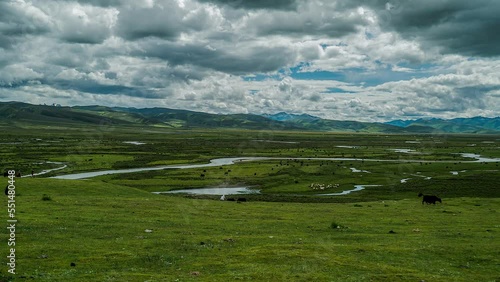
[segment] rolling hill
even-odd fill
[[[263,130],[288,130],[338,132],[410,133],[491,133],[496,134],[500,133],[500,118],[485,118],[481,117],[446,120],[439,119],[397,120],[385,123],[329,120],[306,114],[296,115],[283,112],[271,115],[237,114],[215,114],[185,110],[162,108],[133,108],[94,106],[81,106],[67,107],[43,105],[36,105],[18,102],[0,102],[0,121],[4,124],[13,125],[21,123],[39,125],[91,125],[108,124],[128,126],[148,126],[172,128],[229,128]]]
[[[0,121],[7,123],[22,123],[45,124],[99,124],[103,121],[103,117],[93,111],[79,111],[75,108],[67,107],[40,105],[35,105],[17,102],[9,102],[5,103],[0,103]],[[109,117],[108,122],[115,124],[133,124],[133,122]]]

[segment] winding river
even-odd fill
[[[61,179],[68,179],[73,180],[90,178],[105,175],[114,174],[131,173],[145,171],[152,171],[168,169],[182,169],[199,168],[221,166],[232,165],[239,162],[249,161],[270,160],[313,160],[336,161],[365,161],[388,162],[411,163],[429,162],[436,163],[452,163],[457,162],[456,160],[442,161],[418,160],[396,159],[373,159],[351,158],[310,158],[262,157],[233,157],[231,158],[222,158],[212,159],[209,163],[203,164],[188,164],[172,165],[153,167],[134,168],[128,169],[109,170],[89,172],[70,174],[56,176],[50,178]],[[486,158],[476,154],[465,153],[461,153],[462,157],[473,158],[476,160],[468,161],[461,161],[470,163],[479,162],[500,162],[500,158]]]
[[[63,166],[61,166],[56,168],[40,171],[42,172],[31,174],[27,174],[22,176],[22,178],[27,177],[31,177],[43,175],[49,173],[53,171],[61,170],[67,167],[67,165],[61,162],[57,162],[47,161],[44,163],[59,164]]]
[[[184,169],[223,166],[232,165],[236,163],[248,161],[271,160],[318,160],[341,161],[366,161],[389,162],[409,163],[430,162],[435,162],[446,163],[457,162],[454,160],[442,161],[409,160],[401,159],[395,160],[348,158],[289,158],[267,157],[233,157],[231,158],[222,158],[212,159],[209,163],[201,164],[188,164],[172,165],[153,167],[149,167],[125,169],[97,171],[63,175],[50,177],[56,179],[66,179],[70,180],[85,179],[104,175],[115,174],[129,173],[145,171],[152,171],[170,169]],[[177,190],[162,192],[152,192],[156,194],[175,193],[184,193],[214,195],[241,194],[259,193],[261,191],[250,189],[247,187],[234,187],[232,188],[209,188],[193,189]],[[465,153],[461,153],[461,157],[472,158],[475,160],[467,161],[461,161],[470,163],[479,162],[500,162],[500,158],[486,158],[476,154]],[[378,185],[355,185],[353,189],[335,193],[316,194],[319,196],[338,196],[350,194],[350,193],[363,190],[366,187],[380,186]],[[38,175],[65,168],[65,166],[40,173]],[[404,178],[404,181],[409,180]]]
[[[211,160],[210,163],[204,164],[191,164],[171,165],[154,167],[138,168],[126,169],[110,170],[90,172],[71,174],[56,176],[50,178],[61,179],[69,179],[73,180],[80,179],[85,179],[105,175],[114,174],[131,173],[145,171],[152,171],[168,169],[182,169],[199,168],[221,166],[227,165],[231,165],[237,162],[245,161],[264,160],[268,158],[252,157],[249,158],[220,158]]]

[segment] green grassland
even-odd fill
[[[277,203],[253,201],[241,204],[217,201],[155,195],[136,189],[93,181],[73,181],[38,179],[22,179],[17,182],[20,195],[18,200],[18,264],[16,280],[57,281],[195,281],[230,281],[234,280],[285,281],[492,281],[498,280],[499,256],[498,198],[465,197],[446,199],[442,206],[423,206],[415,199],[372,201],[354,204]],[[44,194],[51,196],[49,201],[42,200]],[[332,223],[341,227],[332,229]]]
[[[399,135],[227,130],[186,130],[144,127],[45,127],[26,125],[6,129],[0,140],[1,168],[36,173],[66,164],[67,168],[32,178],[16,178],[16,275],[7,274],[8,230],[1,232],[3,259],[0,281],[336,281],[500,281],[499,239],[500,177],[498,162],[470,162],[456,153],[473,153],[492,158],[500,158],[499,135]],[[86,180],[61,180],[48,178],[55,175],[77,172],[177,164],[206,163],[213,158],[242,156],[282,158],[238,163],[228,166],[186,169],[173,169],[102,176]],[[229,187],[239,185],[260,189],[261,194],[247,195],[248,203],[219,201],[217,196],[159,195],[149,192],[204,187]],[[422,206],[418,192],[440,195],[443,204]],[[320,196],[316,194],[342,192],[360,184],[377,185],[344,196]],[[311,183],[339,184],[324,191],[311,190]],[[315,160],[311,158],[343,158],[358,158],[358,160]],[[394,152],[397,148],[412,149],[409,153]],[[143,145],[123,143],[127,141],[140,141]],[[367,171],[354,173],[351,168]],[[393,160],[389,161],[372,161],[368,159]],[[7,211],[2,216],[6,223]],[[1,205],[7,205],[6,196]]]

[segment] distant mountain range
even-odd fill
[[[17,102],[0,102],[0,121],[4,124],[16,125],[29,124],[49,125],[53,124],[62,125],[98,125],[102,123],[129,126],[149,126],[173,128],[229,128],[263,130],[269,129],[276,130],[343,132],[405,133],[467,133],[500,134],[500,117],[492,118],[477,117],[471,118],[459,118],[447,120],[439,119],[396,120],[384,123],[349,121],[328,120],[306,114],[296,115],[283,112],[275,114],[256,115],[252,114],[214,114],[184,110],[161,108],[146,108],[142,109],[117,107],[89,106],[62,107],[58,105],[35,105]]]
[[[500,117],[493,118],[477,117],[470,118],[458,118],[446,120],[444,119],[434,118],[410,120],[396,120],[385,123],[388,124],[393,125],[405,128],[412,126],[429,126],[441,131],[446,132],[478,132],[491,130],[494,131],[500,131]]]
[[[500,117],[491,118],[479,117],[471,118],[458,118],[446,120],[446,119],[433,118],[409,120],[393,120],[382,124],[398,127],[400,129],[388,129],[397,132],[404,132],[427,133],[433,132],[456,133],[500,133]],[[320,129],[326,130],[330,127],[335,128],[357,129],[361,131],[368,128],[362,125],[371,124],[374,130],[373,126],[381,123],[367,123],[348,121],[338,121],[321,119],[321,118],[306,114],[297,115],[284,112],[271,115],[267,114],[262,115],[273,120],[291,122]],[[386,128],[380,128],[382,132],[387,132]]]
[[[312,121],[320,119],[319,117],[314,116],[306,114],[297,115],[295,114],[291,114],[284,112],[279,112],[281,113],[273,114],[263,114],[262,116],[266,117],[273,120],[280,121],[295,121],[299,120],[306,121]]]

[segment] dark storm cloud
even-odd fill
[[[99,94],[124,95],[133,97],[156,98],[158,97],[151,92],[135,87],[131,87],[120,85],[113,85],[103,84],[93,80],[86,79],[82,79],[64,80],[55,79],[53,80],[42,80],[42,84],[46,84],[56,89],[63,90],[73,90],[86,93],[95,94]]]
[[[107,9],[99,7],[92,7],[82,6],[76,7],[66,6],[58,12],[58,27],[55,33],[60,40],[70,43],[87,44],[99,44],[103,42],[112,35],[113,14],[114,13]]]
[[[500,1],[485,1],[428,1],[416,3],[412,2],[402,5],[401,13],[394,15],[391,22],[396,31],[407,37],[416,36],[422,39],[426,45],[434,45],[442,46],[444,51],[448,53],[457,53],[472,56],[495,56],[500,55],[500,50],[498,47],[500,43],[500,36],[498,30],[500,23]]]
[[[207,74],[193,66],[188,68],[184,67],[177,67],[164,66],[160,67],[152,67],[145,69],[140,73],[138,73],[131,79],[131,84],[138,87],[161,88],[166,88],[179,83],[189,83],[194,80],[197,81],[201,81]]]
[[[80,32],[68,32],[62,35],[61,39],[69,43],[92,44],[98,44],[102,43],[105,39],[109,37],[110,32],[102,32],[103,29],[97,29],[95,30],[88,30],[88,31],[84,33]]]
[[[12,48],[12,47],[15,42],[14,38],[0,34],[0,48],[4,49],[8,49]],[[0,66],[2,65],[0,61]]]
[[[85,4],[102,7],[114,7],[122,5],[126,0],[76,0],[76,1],[81,4]],[[75,2],[75,1],[75,0],[64,0],[67,2]]]
[[[297,0],[199,0],[199,2],[207,2],[216,4],[221,5],[225,5],[229,6],[233,8],[256,9],[263,9],[286,10],[292,10],[297,8]]]
[[[483,86],[476,86],[464,87],[458,88],[455,90],[457,95],[464,97],[472,101],[473,101],[479,105],[481,105],[481,108],[485,108],[485,102],[484,97],[490,93],[491,92],[500,90],[500,85],[493,85],[487,86],[481,85]]]
[[[438,46],[445,53],[454,53],[469,56],[478,56],[487,57],[500,55],[500,34],[498,30],[500,23],[500,1],[490,0],[479,0],[475,1],[465,0],[426,0],[418,1],[375,0],[371,1],[353,1],[340,3],[339,8],[352,8],[356,6],[367,6],[374,10],[378,16],[382,27],[388,30],[394,30],[407,39],[415,39],[419,41],[427,48]]]
[[[4,49],[8,49],[18,42],[20,37],[27,35],[41,35],[47,33],[51,30],[50,19],[44,12],[37,8],[27,5],[18,5],[12,2],[2,2],[0,4],[0,47]]]
[[[138,7],[128,7],[121,10],[118,16],[117,29],[118,35],[128,40],[135,40],[148,37],[156,37],[166,39],[174,39],[181,33],[183,28],[182,23],[182,14],[178,11],[179,7],[172,2],[167,2],[166,6],[146,8]]]
[[[296,54],[285,47],[261,47],[250,47],[221,50],[208,48],[202,45],[196,44],[183,45],[170,42],[156,43],[151,42],[142,46],[141,50],[131,53],[136,56],[154,57],[166,60],[173,66],[182,65],[191,65],[198,66],[223,72],[236,75],[247,74],[257,72],[261,73],[266,72],[275,71],[287,65],[287,63],[294,60]]]
[[[112,52],[96,45],[62,43],[58,42],[51,48],[57,48],[57,52],[47,52],[42,64],[38,65],[37,71],[50,74],[50,76],[55,76],[64,70],[76,70],[85,74],[93,72],[101,72],[108,71],[111,66],[108,61],[110,56],[122,54],[119,52]],[[50,50],[50,46],[48,46],[48,50]]]
[[[273,35],[311,35],[327,37],[341,37],[358,31],[358,27],[367,24],[365,20],[360,17],[360,15],[354,17],[344,16],[328,16],[322,17],[315,13],[278,12],[271,15],[267,14],[263,14],[254,18],[252,21],[252,26],[256,29],[258,36]]]

